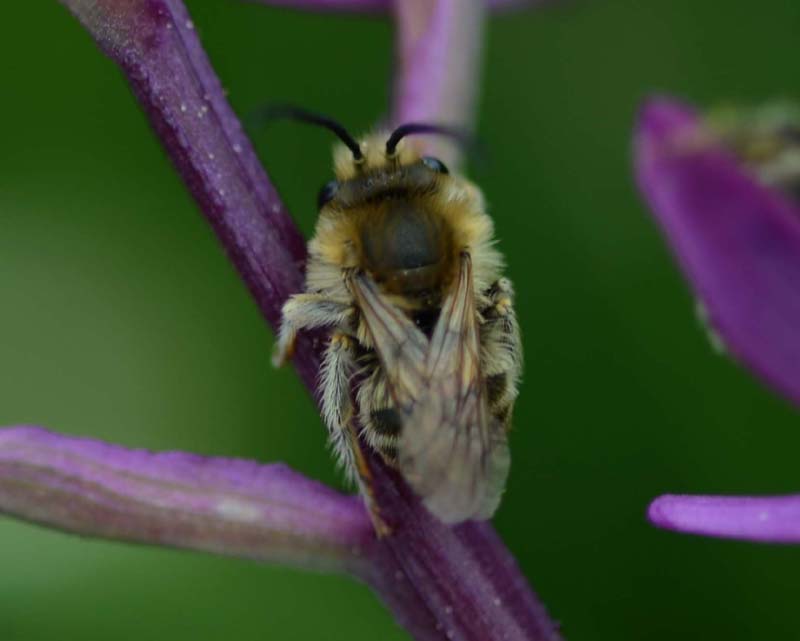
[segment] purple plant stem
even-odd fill
[[[397,57],[394,93],[395,97],[392,124],[397,125],[410,122],[432,122],[470,129],[474,120],[477,88],[479,87],[481,53],[484,40],[485,3],[473,0],[402,0],[394,3],[397,28]],[[460,149],[450,141],[441,137],[427,136],[419,139],[416,144],[425,146],[425,153],[440,158],[450,167],[456,168],[460,161]]]
[[[132,450],[92,440],[63,436],[32,427],[0,429],[0,511],[40,524],[83,535],[177,547],[327,570],[344,570],[363,575],[369,571],[367,555],[374,541],[372,526],[358,497],[344,496],[279,464],[262,465],[244,460],[203,457],[179,452],[153,453],[142,450]]]
[[[188,13],[180,0],[62,0],[92,34],[103,51],[120,66],[165,149],[247,285],[269,324],[275,328],[279,322],[282,302],[303,287],[303,268],[306,256],[305,241],[280,200],[231,107],[202,47]],[[304,381],[313,388],[318,368],[317,354],[306,336],[298,342],[296,364]]]
[[[655,526],[686,533],[759,542],[778,543],[800,543],[800,495],[767,497],[705,496],[691,495],[664,495],[653,501],[648,510],[648,518]]]
[[[268,322],[275,328],[284,299],[301,288],[304,254],[303,241],[268,181],[227,102],[180,0],[64,0],[109,56],[119,63],[163,144],[248,285]],[[394,528],[394,534],[375,544],[372,554],[375,571],[368,579],[411,634],[417,639],[479,641],[556,639],[560,637],[510,555],[488,524],[466,524],[452,530],[431,517],[399,478],[373,455],[370,462],[375,474],[381,511]],[[293,361],[310,390],[316,389],[319,356],[308,339],[302,343]],[[435,58],[432,64],[459,64],[458,57]]]
[[[766,382],[800,405],[800,237],[800,210],[780,193],[760,184],[741,167],[732,155],[713,142],[692,109],[671,99],[660,98],[649,101],[642,110],[635,135],[636,174],[640,188],[663,230],[682,268],[708,315],[709,324],[722,339],[729,352]]]
[[[513,557],[488,522],[468,522],[455,527],[446,526],[429,514],[404,482],[372,455],[371,466],[377,482],[378,500],[383,515],[393,529],[393,534],[382,541],[393,557],[402,574],[420,593],[442,636],[437,638],[473,641],[561,639],[557,625],[551,621],[545,609],[531,589]]]

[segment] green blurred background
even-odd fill
[[[518,293],[528,363],[512,440],[514,467],[496,525],[568,639],[799,639],[798,598],[800,547],[763,546],[701,539],[653,530],[643,519],[647,502],[662,491],[786,493],[799,488],[800,429],[796,412],[732,363],[714,354],[694,317],[692,298],[631,183],[630,132],[638,103],[652,91],[672,92],[704,105],[727,99],[750,101],[799,93],[797,36],[800,4],[791,1],[593,0],[490,21],[479,133],[491,147],[491,165],[476,176],[487,196]],[[338,484],[318,416],[292,370],[274,371],[268,362],[273,337],[156,142],[117,70],[62,7],[53,1],[5,3],[0,16],[0,131],[0,425],[31,423],[132,446],[284,461],[312,477]],[[351,641],[407,638],[370,592],[349,580],[197,554],[83,540],[0,518],[0,640],[258,639]],[[310,15],[221,0],[188,2],[206,48],[239,114],[275,99],[289,99],[339,117],[353,130],[366,130],[385,110],[392,49],[391,26],[386,20]],[[329,136],[289,124],[256,135],[259,153],[306,234],[313,228],[315,191],[329,178]]]

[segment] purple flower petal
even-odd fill
[[[662,528],[695,534],[760,542],[783,543],[800,543],[800,495],[773,497],[742,497],[671,495],[663,495],[652,502],[648,510],[648,519],[655,525]]]
[[[157,453],[128,449],[92,440],[63,436],[32,427],[0,429],[0,512],[82,535],[199,550],[263,561],[275,561],[298,566],[363,572],[367,561],[364,556],[374,538],[371,525],[359,498],[345,496],[302,476],[282,464],[262,465],[243,460],[203,457],[182,453]]]
[[[708,315],[709,323],[731,353],[763,379],[800,405],[800,248],[800,211],[779,193],[763,186],[744,171],[729,153],[710,142],[693,112],[685,106],[667,99],[653,99],[642,109],[635,136],[635,160],[638,183]]]

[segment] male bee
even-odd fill
[[[456,135],[453,129],[427,124],[406,124],[387,134],[372,134],[359,143],[336,122],[295,108],[281,114],[330,128],[341,139],[334,152],[335,179],[319,191],[319,216],[309,250],[305,291],[291,297],[285,304],[274,361],[277,366],[290,357],[298,330],[332,328],[321,371],[320,390],[323,414],[336,455],[369,502],[371,479],[362,448],[372,448],[400,473],[432,513],[447,524],[491,517],[499,503],[510,464],[507,437],[523,359],[510,281],[502,276],[503,259],[494,246],[492,225],[480,190],[465,178],[449,173],[442,161],[422,155],[407,136],[423,134]],[[383,524],[372,506],[374,523]]]

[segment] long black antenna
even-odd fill
[[[363,155],[359,144],[347,130],[339,123],[328,117],[308,111],[302,108],[286,104],[276,104],[267,106],[254,113],[260,124],[265,124],[276,119],[291,119],[310,124],[321,126],[333,132],[351,151],[355,161],[363,161]]]
[[[392,133],[386,143],[386,153],[390,156],[394,155],[397,146],[401,139],[412,134],[433,134],[446,136],[451,138],[463,146],[467,147],[475,145],[475,141],[471,135],[466,130],[439,124],[425,123],[407,123],[396,128]]]

